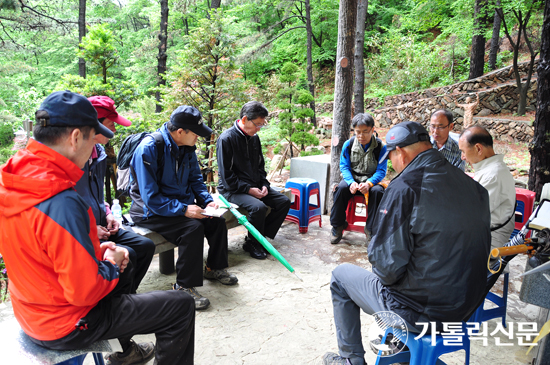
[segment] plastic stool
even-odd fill
[[[460,344],[454,344],[444,345],[444,336],[438,335],[435,336],[435,345],[432,345],[432,336],[428,334],[415,341],[416,334],[409,333],[405,342],[410,351],[404,351],[392,356],[381,356],[382,351],[380,350],[375,365],[388,365],[398,363],[408,363],[411,365],[446,365],[446,363],[438,359],[441,355],[461,350],[465,350],[465,364],[469,365],[470,349],[470,340],[467,334],[466,326],[463,323],[462,332],[462,340]],[[386,330],[382,343],[384,343],[388,334],[390,333],[399,338],[401,337],[401,329],[394,332],[394,328],[391,327]],[[455,341],[455,337],[460,334],[453,334],[449,340]]]
[[[322,227],[321,215],[320,192],[320,188],[319,184],[316,180],[308,178],[292,178],[287,180],[285,187],[291,190],[294,200],[291,205],[290,209],[285,219],[286,220],[299,224],[299,233],[306,233],[310,222],[317,220],[319,221],[319,227]],[[311,204],[310,199],[312,195],[317,195],[317,204]]]
[[[502,324],[506,329],[506,320],[507,302],[509,279],[509,273],[504,273],[503,296],[501,297],[491,292],[488,293],[484,301],[473,314],[469,321],[472,322],[476,322],[480,323],[491,319],[496,318],[502,317]],[[488,300],[497,305],[497,307],[489,309],[484,309],[485,300]]]
[[[355,195],[349,200],[346,212],[346,220],[348,223],[348,227],[343,231],[353,231],[363,233],[368,216],[367,209],[367,205],[365,204],[365,200],[364,195]],[[357,215],[357,204],[363,204],[364,206],[365,216]],[[357,225],[358,221],[364,223],[363,225]]]
[[[516,197],[517,205],[515,211],[515,223],[514,230],[510,238],[511,240],[519,232],[526,223],[528,219],[531,215],[533,211],[534,204],[536,193],[526,189],[515,188],[516,192]],[[526,238],[530,238],[531,231],[528,231]]]
[[[83,354],[62,362],[55,365],[82,365],[87,354]],[[93,353],[94,361],[96,365],[104,365],[104,361],[101,353]]]

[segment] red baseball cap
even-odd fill
[[[107,118],[113,121],[118,124],[126,127],[131,125],[131,121],[119,115],[116,110],[114,105],[114,101],[110,98],[106,96],[93,96],[88,98],[88,99],[96,110],[98,115],[98,119],[103,118]]]

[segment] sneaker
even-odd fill
[[[323,365],[352,365],[352,364],[348,358],[345,358],[335,353],[327,352],[323,357],[322,362],[323,360]]]
[[[249,240],[247,239],[243,245],[243,247],[244,251],[249,252],[251,257],[257,259],[262,260],[267,258],[267,254],[266,251],[261,244],[256,242],[255,240]]]
[[[221,283],[225,285],[233,285],[237,284],[238,280],[238,278],[233,274],[228,273],[226,269],[213,270],[205,266],[204,274],[204,278],[211,280],[217,280]]]
[[[342,238],[343,232],[344,229],[347,228],[348,224],[346,221],[345,224],[343,226],[337,227],[332,227],[331,232],[331,244],[335,244],[339,243]]]
[[[105,356],[106,364],[109,365],[124,365],[143,364],[150,360],[154,356],[155,352],[155,345],[151,342],[141,343],[137,344],[132,340],[130,342],[131,348],[126,356],[121,352],[116,352],[109,354]]]
[[[210,304],[208,298],[204,297],[197,291],[195,287],[188,288],[184,288],[179,285],[176,283],[174,284],[173,285],[173,290],[181,290],[187,293],[193,297],[195,302],[195,308],[196,310],[200,310],[208,308]]]

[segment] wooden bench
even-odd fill
[[[46,349],[34,343],[22,330],[18,323],[14,318],[0,323],[0,357],[3,364],[32,365],[52,365],[61,363],[73,359],[75,363],[81,363],[78,357],[82,357],[91,352],[93,354],[96,365],[104,365],[102,353],[107,353],[123,351],[118,340],[99,341],[94,343],[89,347],[84,349],[62,351]]]

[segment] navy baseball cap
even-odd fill
[[[430,137],[428,132],[420,123],[409,121],[405,121],[396,125],[389,130],[386,136],[386,152],[379,161],[384,161],[388,156],[391,151],[396,149],[396,147],[404,147],[422,141],[429,141]]]
[[[99,122],[97,116],[97,112],[89,100],[85,97],[67,90],[54,92],[46,97],[35,114],[37,124],[44,127],[51,126],[72,126],[76,127],[83,126],[92,126],[97,133],[109,138],[114,136],[113,132],[108,129]]]
[[[174,110],[170,117],[170,122],[177,127],[180,128],[189,130],[201,137],[208,137],[212,133],[212,129],[210,128],[202,122],[202,116],[200,112],[195,108],[191,106],[183,105]]]

